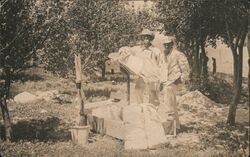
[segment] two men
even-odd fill
[[[150,31],[145,28],[139,36],[141,40],[141,45],[133,47],[126,49],[124,47],[122,54],[130,54],[127,56],[134,56],[140,59],[136,62],[136,59],[129,59],[133,60],[132,67],[135,66],[139,69],[139,76],[135,81],[135,93],[136,103],[140,104],[144,102],[144,93],[148,87],[148,94],[149,98],[148,102],[158,107],[158,112],[164,120],[171,118],[175,119],[176,123],[176,128],[180,128],[178,115],[177,110],[177,105],[175,91],[177,86],[182,83],[188,81],[189,75],[189,68],[187,60],[184,54],[178,51],[174,47],[174,41],[170,39],[164,41],[164,52],[153,46],[151,42],[154,40],[154,34]],[[126,63],[130,62],[125,57]],[[142,65],[143,68],[139,68],[137,67]],[[144,63],[143,64],[139,63],[139,60]],[[151,80],[149,76],[153,76]]]
[[[141,77],[136,80],[135,90],[136,102],[139,103],[143,103],[143,94],[147,86],[149,90],[149,103],[153,104],[158,106],[160,102],[159,97],[159,87],[160,91],[169,86],[178,85],[178,84],[187,82],[189,78],[189,67],[188,62],[184,54],[180,52],[174,48],[174,40],[170,39],[164,41],[164,52],[162,52],[157,48],[153,46],[151,42],[152,42],[154,38],[154,34],[150,31],[145,28],[139,36],[141,39],[141,45],[131,48],[135,55],[141,58],[145,58],[152,61],[154,65],[156,65],[159,69],[158,74],[159,72],[159,81],[152,81],[146,82]],[[149,66],[144,68],[150,68]]]

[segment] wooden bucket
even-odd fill
[[[88,144],[89,130],[89,126],[77,126],[73,128],[71,128],[71,133],[72,141],[75,145],[76,144],[83,146],[87,144]]]

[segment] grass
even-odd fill
[[[114,90],[108,88],[98,89],[89,88],[84,90],[85,96],[87,99],[91,97],[98,97],[103,96],[109,98],[112,90],[113,92]]]
[[[245,133],[246,129],[241,125],[237,123],[236,127],[231,127],[222,122],[212,126],[205,126],[201,124],[194,123],[193,125],[188,125],[182,126],[182,130],[181,134],[188,136],[192,134],[198,134],[202,143],[196,144],[187,144],[184,142],[177,145],[171,145],[171,143],[162,144],[151,150],[124,150],[123,141],[118,140],[110,137],[91,133],[89,138],[91,142],[87,146],[83,147],[75,145],[71,142],[69,129],[78,117],[79,112],[75,104],[69,103],[47,102],[46,101],[36,104],[8,104],[12,110],[10,114],[13,120],[14,142],[10,143],[0,143],[0,154],[5,157],[12,157],[55,156],[66,157],[70,156],[99,157],[231,157],[244,156],[250,148],[242,149],[248,144],[247,137]],[[72,100],[76,95],[76,88],[73,82],[65,79],[57,78],[45,75],[42,79],[27,79],[23,82],[14,82],[12,89],[13,95],[18,92],[27,91],[32,93],[38,90],[45,91],[57,89],[61,94],[69,95]],[[112,91],[121,90],[125,91],[126,83],[116,85],[112,85],[111,81],[91,83],[84,86],[84,91],[88,101],[93,98],[101,97],[108,98]],[[217,97],[211,96],[215,99],[223,98],[225,102],[230,100],[229,93],[231,89],[230,84],[226,81],[218,80],[211,81],[211,93],[217,94]],[[41,113],[40,110],[47,110],[47,113]],[[225,88],[226,91],[220,90]]]

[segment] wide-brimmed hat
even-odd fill
[[[150,36],[151,38],[151,40],[153,40],[155,36],[153,32],[147,29],[143,29],[141,33],[140,32],[139,36]]]
[[[164,40],[163,44],[165,45],[174,44],[174,43],[173,39],[167,39],[165,40]]]

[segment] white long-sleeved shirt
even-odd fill
[[[162,54],[161,50],[156,47],[152,45],[150,47],[146,48],[143,46],[136,46],[131,48],[132,52],[133,51],[136,57],[137,56],[142,58],[146,58],[151,60],[155,62],[154,63],[157,65],[159,65],[160,61],[160,60],[164,59],[162,58],[163,56],[163,52]]]
[[[164,85],[168,86],[168,85],[172,84],[179,79],[183,82],[189,79],[189,74],[190,70],[188,62],[186,56],[182,53],[175,49],[173,49],[171,53],[169,55],[165,56],[164,60],[161,60],[160,62],[161,72],[161,81]]]
[[[159,71],[160,73],[160,61],[165,58],[163,58],[164,56],[162,52],[158,48],[151,45],[150,47],[146,48],[143,46],[136,46],[131,48],[131,50],[134,54],[134,56],[139,58],[142,59],[143,65],[143,67],[140,72],[140,76],[144,79],[145,82],[159,82],[160,78]],[[135,64],[136,66],[136,63]]]

